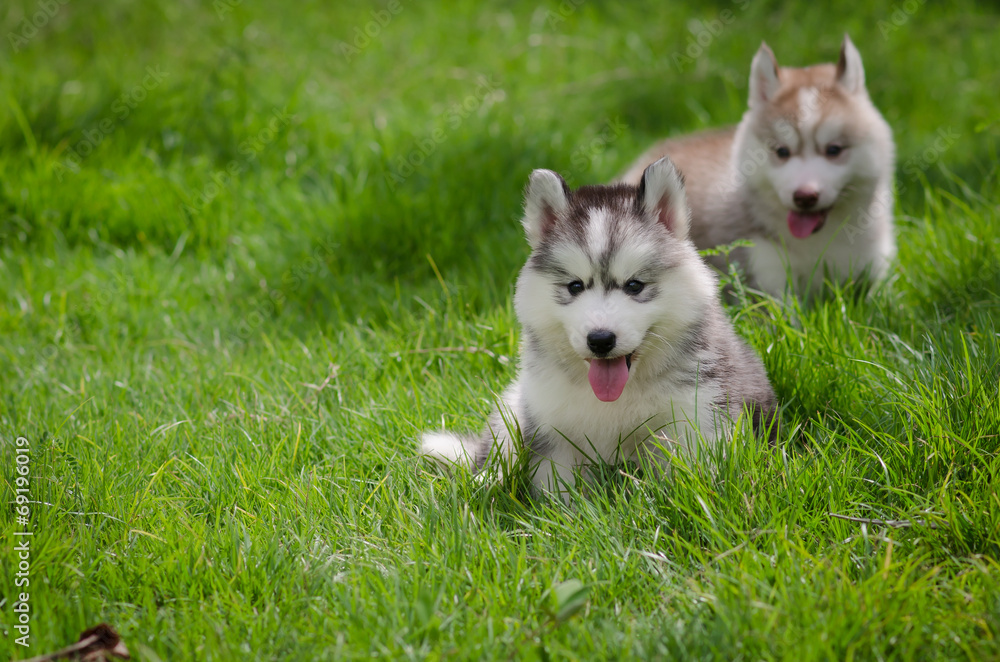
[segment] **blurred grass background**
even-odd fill
[[[251,3],[168,3],[155,9],[126,3],[71,3],[60,8],[17,53],[7,50],[1,65],[7,107],[0,125],[4,246],[158,248],[170,255],[182,240],[184,249],[216,262],[238,255],[272,280],[321,241],[337,245],[337,256],[289,299],[328,320],[336,311],[374,313],[371,301],[347,294],[357,274],[422,281],[434,278],[425,254],[455,275],[479,267],[478,281],[494,274],[502,285],[482,293],[494,305],[523,257],[515,219],[526,174],[541,165],[574,175],[580,183],[606,181],[650,141],[661,136],[738,121],[744,108],[748,61],[763,38],[771,41],[781,62],[794,65],[834,60],[845,30],[862,46],[871,94],[896,132],[901,173],[908,163],[935,185],[945,181],[935,143],[944,131],[947,171],[974,185],[994,172],[997,126],[994,14],[976,3],[944,8],[919,4],[911,17],[900,3],[877,3],[838,21],[804,6],[746,2],[652,8],[594,2],[505,6],[401,4],[398,16],[376,5],[332,8],[311,2],[288,8]],[[479,76],[487,76],[497,88],[454,127],[449,110],[476,93]],[[234,159],[243,172],[205,205],[193,204]],[[14,3],[5,10],[4,32],[15,35],[35,5]],[[402,157],[424,161],[395,191],[386,184]],[[255,141],[275,111],[295,116],[270,142]],[[571,157],[600,134],[609,121],[625,127],[608,145]],[[66,169],[68,154],[86,150],[96,129],[100,141],[76,168]],[[149,70],[164,74],[137,102],[131,98]],[[445,138],[422,160],[419,144],[440,127]],[[918,179],[903,188],[906,203],[920,205],[923,187]],[[384,28],[372,16],[379,10],[390,17]],[[250,157],[240,147],[248,142],[261,148]],[[97,128],[104,118],[112,119],[107,136]],[[511,251],[469,250],[497,246],[499,241]],[[700,57],[684,61],[693,42]]]

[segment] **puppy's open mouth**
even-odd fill
[[[801,239],[807,238],[818,232],[823,227],[830,209],[828,208],[821,211],[815,211],[807,212],[791,210],[788,214],[787,219],[788,226],[791,233],[794,237]]]
[[[612,402],[617,400],[621,395],[630,375],[630,370],[634,352],[627,355],[613,358],[602,359],[598,358],[586,359],[590,365],[588,373],[588,378],[593,391],[597,398],[604,402]]]

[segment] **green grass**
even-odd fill
[[[11,39],[42,4],[16,0],[0,15],[0,238],[0,493],[7,504],[0,511],[0,660],[49,653],[103,620],[115,626],[138,660],[201,660],[390,658],[523,659],[999,659],[1000,650],[1000,214],[997,164],[1000,12],[984,5],[886,2],[826,10],[812,3],[495,3],[401,4],[370,44],[346,58],[342,49],[383,5],[225,3],[68,2],[15,51]],[[899,260],[890,283],[864,297],[838,291],[809,306],[769,300],[731,308],[737,327],[761,353],[783,406],[778,450],[741,435],[715,475],[679,462],[669,483],[625,474],[569,504],[525,500],[515,485],[480,486],[468,476],[444,477],[415,459],[416,435],[428,428],[476,429],[515,369],[518,335],[510,300],[514,275],[528,253],[517,222],[523,185],[532,167],[554,167],[579,184],[608,181],[656,137],[739,120],[751,55],[764,37],[787,65],[832,60],[846,30],[864,55],[870,92],[894,129],[899,149]],[[31,447],[31,647],[15,646],[15,439],[26,436]],[[698,59],[678,70],[671,55],[687,47],[693,20],[721,20],[724,9],[733,13]],[[901,529],[832,517],[909,521]]]

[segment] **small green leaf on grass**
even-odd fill
[[[551,587],[551,593],[555,601],[554,618],[557,623],[563,623],[573,616],[585,605],[590,593],[590,587],[584,585],[579,579],[571,579]]]

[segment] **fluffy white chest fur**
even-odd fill
[[[521,374],[516,391],[505,394],[505,398],[522,400],[511,404],[514,411],[530,411],[538,433],[550,440],[561,439],[564,443],[548,443],[548,447],[539,444],[539,449],[550,462],[540,464],[538,482],[543,485],[551,482],[550,474],[555,469],[563,479],[569,479],[573,469],[586,466],[599,458],[611,464],[643,454],[659,458],[662,448],[668,452],[677,450],[693,453],[701,447],[699,434],[711,440],[726,436],[732,422],[714,406],[723,391],[718,383],[688,384],[668,378],[646,383],[628,384],[618,400],[612,403],[598,402],[585,380],[573,381],[557,369],[542,369]]]
[[[885,277],[896,253],[892,208],[893,197],[887,181],[877,191],[863,191],[850,195],[860,201],[845,199],[845,204],[830,210],[826,221],[831,231],[817,233],[805,238],[794,237],[786,226],[779,226],[770,232],[748,231],[748,237],[754,244],[745,249],[744,255],[755,285],[765,291],[777,294],[789,289],[795,293],[818,292],[827,277],[839,282],[865,275],[876,281]],[[758,199],[750,209],[755,216],[762,219],[779,217],[787,212],[776,199],[768,203]],[[758,227],[766,227],[765,223],[759,222]]]

